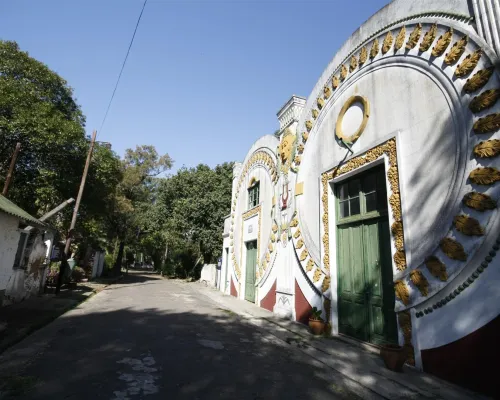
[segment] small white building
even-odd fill
[[[500,214],[497,206],[500,195],[500,21],[499,0],[394,0],[364,23],[336,53],[307,99],[294,96],[279,110],[280,137],[264,136],[256,141],[241,164],[235,164],[231,210],[225,226],[221,290],[295,320],[307,322],[312,306],[320,308],[334,335],[346,335],[373,345],[398,343],[407,349],[409,364],[469,387],[499,397],[498,380],[492,367],[500,356],[500,260],[497,254],[500,244]],[[321,3],[313,3],[303,23],[334,23],[335,17],[322,15]],[[298,62],[307,62],[308,49],[297,49]]]
[[[20,301],[37,294],[43,289],[48,257],[48,251],[52,246],[54,235],[47,225],[30,215],[0,194],[0,306]]]

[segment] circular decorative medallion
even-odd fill
[[[349,98],[343,106],[339,114],[336,125],[336,136],[340,139],[348,143],[354,143],[362,134],[367,124],[370,110],[368,100],[362,96],[356,95]],[[347,112],[349,119],[345,122],[350,125],[350,129],[354,124],[354,129],[348,130],[355,133],[344,133],[345,126],[343,123]]]

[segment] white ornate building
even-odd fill
[[[497,203],[500,196],[500,38],[500,8],[498,0],[395,0],[370,18],[341,47],[320,78],[307,100],[294,95],[278,113],[281,139],[268,135],[256,141],[241,164],[235,165],[231,214],[225,223],[221,290],[305,323],[313,306],[321,308],[335,335],[347,335],[372,344],[399,343],[408,349],[409,364],[472,388],[500,396],[491,365],[500,357],[500,263],[498,253],[500,242],[500,217]]]

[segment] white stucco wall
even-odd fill
[[[234,224],[231,225],[232,230],[230,240],[231,252],[233,251],[241,271],[241,280],[239,283],[230,258],[231,271],[236,288],[239,292],[239,298],[244,296],[245,263],[246,259],[245,254],[245,242],[257,239],[259,250],[258,258],[259,264],[265,253],[271,233],[272,222],[271,217],[273,192],[274,188],[270,174],[264,166],[258,164],[248,170],[240,186],[236,197],[236,183],[240,176],[242,168],[248,163],[254,153],[261,151],[265,152],[275,159],[274,152],[279,143],[275,136],[267,135],[256,141],[249,151],[244,161],[241,166],[237,165],[236,170],[237,174],[233,183],[233,194],[232,201],[236,200],[236,204],[234,213]],[[260,219],[261,221],[259,231],[258,214],[252,217],[247,221],[243,221],[242,217],[248,210],[248,187],[252,179],[258,180],[260,185],[259,192]],[[252,232],[248,231],[248,224],[252,224]],[[229,256],[232,258],[232,252]]]
[[[230,241],[229,236],[223,238],[222,255],[221,276],[219,280],[219,290],[229,295],[230,287],[231,265],[230,252],[229,254]]]
[[[14,269],[7,283],[4,300],[4,304],[10,303],[19,302],[39,293],[40,288],[44,278],[45,267],[44,262],[46,257],[47,249],[41,234],[39,234],[35,237],[28,259],[28,263],[25,269]]]
[[[455,289],[478,264],[478,256],[489,251],[487,243],[498,230],[498,214],[492,211],[480,212],[462,205],[463,195],[472,191],[488,194],[495,202],[500,196],[500,185],[473,185],[467,177],[477,167],[498,167],[498,158],[476,158],[473,153],[474,146],[483,140],[500,138],[500,132],[486,135],[476,135],[471,127],[478,118],[500,111],[498,103],[484,111],[472,114],[468,106],[473,97],[486,90],[500,87],[500,79],[497,70],[483,88],[470,96],[462,90],[466,80],[478,71],[499,63],[492,47],[475,32],[475,27],[469,18],[472,12],[466,0],[411,2],[401,0],[393,2],[371,18],[354,33],[334,57],[310,95],[299,123],[299,132],[306,132],[306,121],[313,121],[296,181],[304,183],[304,195],[296,199],[302,234],[309,252],[317,263],[321,262],[322,221],[320,179],[321,173],[332,168],[351,154],[335,141],[335,131],[340,109],[352,95],[363,95],[370,104],[370,114],[365,131],[352,147],[355,154],[361,154],[391,137],[397,137],[398,162],[407,270],[399,273],[393,266],[395,280],[406,277],[414,323],[413,338],[422,349],[446,344],[478,329],[500,312],[500,293],[481,276],[475,289],[461,294],[461,306],[452,306],[415,322],[415,312],[427,311],[439,299]],[[369,52],[375,38],[381,45],[390,30],[395,38],[405,24],[406,40],[418,21],[423,25],[419,42],[435,22],[438,30],[432,44],[449,29],[453,28],[453,37],[447,51],[435,59],[429,51],[420,52],[418,43],[413,49],[390,49],[385,55],[379,49],[375,58],[347,73],[347,77],[325,102],[316,120],[312,113],[318,97],[323,97],[323,87],[330,86],[332,74],[339,76],[338,67],[343,63],[348,69],[351,55],[358,57],[361,46],[366,46]],[[483,236],[466,236],[453,226],[454,217],[462,214],[475,218],[487,233]],[[467,255],[467,262],[450,260],[439,248],[439,241],[445,237],[454,238],[462,244]],[[430,255],[436,255],[445,262],[449,280],[442,282],[425,269],[424,260]],[[465,58],[480,48],[483,54],[473,72],[458,79],[454,72]],[[469,40],[459,60],[450,66],[443,62],[446,53],[462,36],[468,36]],[[424,295],[408,278],[408,273],[416,267],[427,280],[430,294]],[[485,301],[481,293],[491,299],[481,318],[474,318],[475,307],[464,308],[467,300],[479,306]],[[330,245],[335,244],[335,208],[329,204]],[[330,263],[332,270],[332,294],[336,289],[336,266],[335,251],[330,248]],[[346,113],[344,127],[355,126],[356,112]],[[397,300],[395,307],[396,311],[407,308]],[[441,316],[440,323],[432,324],[436,314]],[[333,293],[332,310],[336,299]]]
[[[19,220],[15,217],[0,212],[0,291],[5,290],[13,271],[13,266],[20,235],[18,228]]]

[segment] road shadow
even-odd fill
[[[351,392],[349,379],[271,336],[260,331],[231,312],[218,309],[211,315],[195,312],[171,312],[154,308],[139,311],[129,308],[114,311],[65,316],[43,329],[43,336],[32,335],[24,342],[22,348],[4,353],[0,358],[0,398],[53,399],[71,398],[76,399],[102,398],[111,399],[141,397],[147,395],[152,399],[304,399],[354,399],[358,397]],[[28,364],[19,360],[30,358]]]

